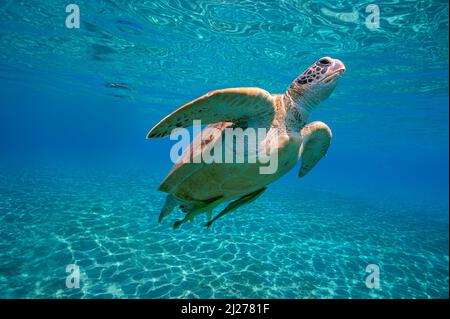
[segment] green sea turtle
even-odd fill
[[[186,214],[183,219],[175,222],[174,229],[203,212],[208,215],[207,228],[217,219],[258,198],[266,189],[267,185],[275,181],[294,167],[301,156],[302,161],[299,176],[304,177],[328,151],[332,136],[330,128],[321,121],[306,124],[311,111],[321,102],[330,96],[336,86],[341,74],[345,73],[345,66],[340,60],[324,57],[317,61],[292,82],[288,90],[283,94],[271,94],[261,88],[234,88],[213,91],[181,107],[166,117],[153,127],[146,138],[158,138],[170,135],[175,128],[187,128],[193,125],[193,120],[199,120],[208,125],[184,152],[160,186],[159,190],[168,193],[165,204],[159,217],[159,222],[178,206]],[[211,151],[210,146],[223,141],[223,135],[227,128],[265,128],[268,133],[261,144],[266,154],[277,152],[278,166],[273,174],[261,174],[260,168],[264,165],[259,161],[238,163],[205,162],[196,163],[193,159]],[[219,214],[212,219],[211,214],[214,208],[223,203],[230,203]]]

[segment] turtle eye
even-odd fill
[[[319,60],[318,63],[321,66],[328,66],[332,63],[331,62],[328,58],[323,58]]]
[[[301,77],[298,81],[297,79],[297,83],[301,85],[303,85],[307,83],[307,81],[305,77]]]

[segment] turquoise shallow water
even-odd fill
[[[405,297],[438,298],[447,297],[448,273],[448,218],[442,215],[442,207],[425,207],[405,204],[371,203],[361,199],[350,199],[324,191],[309,191],[299,186],[288,192],[276,187],[266,196],[208,230],[203,228],[204,220],[194,222],[173,233],[169,224],[156,224],[156,218],[163,201],[159,194],[148,192],[158,185],[149,172],[129,171],[125,174],[112,174],[108,172],[68,174],[30,171],[21,175],[1,176],[1,190],[9,196],[2,196],[2,239],[0,246],[2,251],[0,284],[7,297],[61,297],[230,298],[397,298]],[[81,268],[81,289],[65,288],[65,261],[73,261]],[[381,289],[371,290],[365,287],[365,266],[376,262],[381,268]]]
[[[0,1],[0,298],[188,298],[448,298],[449,242],[448,159],[448,1],[377,1],[380,11],[380,29],[372,31],[365,24],[367,1],[77,1],[81,14],[81,29],[69,30],[64,26],[65,1]],[[161,118],[179,106],[211,90],[228,87],[258,86],[275,93],[284,92],[290,82],[317,59],[326,55],[341,59],[348,67],[334,94],[313,113],[311,120],[324,120],[333,130],[333,143],[326,158],[304,179],[297,179],[298,167],[271,186],[261,198],[218,221],[210,230],[203,229],[203,218],[173,231],[171,224],[183,214],[178,210],[161,225],[156,222],[165,196],[155,190],[172,165],[169,156],[171,140],[145,141],[146,132]],[[367,289],[365,268],[372,263],[380,267],[380,289]],[[80,266],[80,288],[66,288],[67,264]]]

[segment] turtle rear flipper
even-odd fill
[[[256,191],[246,195],[232,202],[221,212],[206,224],[205,227],[209,228],[212,224],[213,222],[222,217],[226,214],[231,212],[244,205],[252,202],[258,198],[267,188],[265,187]]]
[[[166,197],[165,205],[164,203],[164,205],[159,216],[158,221],[160,222],[168,215],[179,205],[181,204],[181,201],[179,200],[174,196],[170,194]]]
[[[189,221],[193,221],[196,216],[203,213],[211,214],[212,210],[216,207],[222,203],[223,196],[219,196],[200,202],[195,205],[182,206],[184,206],[184,210],[186,213],[185,217],[181,220],[176,221],[173,225],[173,229],[177,229],[183,224]]]

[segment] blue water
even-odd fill
[[[377,0],[380,11],[380,28],[371,31],[365,23],[368,1],[183,1],[78,1],[82,21],[79,29],[66,29],[66,1],[31,1],[0,0],[0,298],[198,298],[449,298],[449,121],[449,44],[449,5],[447,1]],[[327,155],[304,180],[297,177],[299,166],[274,184],[256,201],[217,221],[211,229],[205,229],[203,217],[173,232],[171,224],[184,214],[179,210],[158,225],[157,220],[165,195],[156,189],[172,166],[169,155],[173,140],[145,140],[147,130],[175,108],[211,90],[230,87],[257,86],[281,94],[302,71],[323,55],[340,58],[348,69],[333,95],[317,108],[310,119],[325,121],[333,130],[333,142]],[[365,285],[368,264],[377,264],[380,270],[380,288],[370,289]],[[66,288],[66,265],[75,263],[80,269],[79,288]]]

